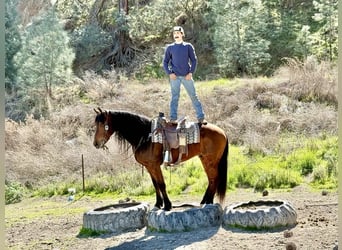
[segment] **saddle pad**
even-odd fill
[[[185,125],[185,129],[184,128],[177,128],[177,133],[184,132],[184,129],[186,133],[186,143],[188,144],[199,143],[200,141],[200,130],[198,124],[199,123],[191,122],[187,122],[186,120]],[[156,132],[157,130],[156,131],[158,124],[158,119],[153,119],[151,125],[151,138],[153,143],[163,143],[163,136],[161,132]]]

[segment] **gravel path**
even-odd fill
[[[233,192],[229,192],[226,198],[226,202],[223,207],[239,202],[255,201],[261,199],[281,199],[289,201],[297,210],[297,225],[291,228],[283,228],[274,230],[248,231],[240,229],[229,229],[221,227],[214,227],[179,233],[164,233],[150,232],[146,228],[116,235],[111,234],[85,238],[78,235],[82,226],[83,213],[91,209],[115,203],[110,200],[98,201],[85,197],[71,203],[68,202],[66,197],[57,197],[49,199],[27,199],[20,203],[5,206],[6,238],[6,246],[10,249],[67,249],[80,250],[89,249],[93,250],[102,249],[191,249],[195,250],[204,249],[291,249],[290,243],[300,249],[314,250],[319,249],[337,249],[338,231],[338,223],[337,216],[338,207],[337,203],[338,199],[337,192],[328,192],[327,196],[318,191],[312,191],[306,186],[300,186],[288,191],[269,190],[269,195],[265,197],[250,190],[239,189]],[[178,204],[200,201],[200,197],[191,198],[185,196],[172,202]],[[153,200],[149,200],[150,204],[153,204]]]

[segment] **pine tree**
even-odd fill
[[[16,7],[17,5],[17,0],[7,0],[5,3],[5,46],[6,50],[5,69],[5,88],[7,93],[11,94],[15,88],[16,82],[17,70],[18,70],[17,66],[14,61],[14,56],[17,54],[21,47],[21,38],[18,27],[19,19]]]
[[[69,44],[69,39],[68,35],[64,30],[57,17],[53,8],[52,8],[32,22],[25,30],[23,37],[23,45],[21,50],[16,56],[16,62],[21,66],[18,72],[20,87],[20,93],[17,94],[23,96],[26,109],[35,109],[35,116],[47,114],[50,108],[50,101],[53,97],[52,92],[52,86],[68,83],[72,77],[72,65],[75,55]],[[34,96],[30,95],[34,92]]]
[[[217,17],[215,27],[214,42],[215,52],[220,72],[225,76],[234,76],[246,74],[249,75],[256,75],[262,73],[264,67],[270,58],[268,51],[269,42],[263,38],[263,31],[266,25],[264,21],[264,15],[261,3],[257,0],[248,0],[242,1],[234,0],[224,3],[221,1],[217,0],[213,2],[213,11]]]
[[[72,76],[71,66],[75,56],[73,51],[69,46],[69,39],[68,35],[64,30],[53,10],[50,10],[27,27],[24,36],[23,47],[17,57],[17,61],[21,66],[19,73],[22,86],[44,88],[45,95],[52,96],[52,85],[59,85],[68,82]]]
[[[313,17],[314,20],[320,24],[320,29],[316,33],[312,35],[313,45],[313,50],[315,55],[320,59],[332,61],[337,59],[338,51],[338,4],[338,0],[317,0],[313,2],[316,12]]]

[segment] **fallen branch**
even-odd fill
[[[338,202],[333,202],[335,203],[330,203],[316,204],[307,204],[305,205],[306,207],[311,206],[327,206],[334,205],[338,205]]]

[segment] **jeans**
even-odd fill
[[[189,80],[186,80],[184,76],[176,76],[178,77],[174,80],[170,79],[171,91],[170,113],[170,119],[172,120],[176,120],[177,118],[178,103],[180,94],[180,88],[182,83],[183,85],[191,99],[194,108],[196,112],[197,119],[203,119],[204,115],[201,103],[198,98],[196,92],[193,79]]]

